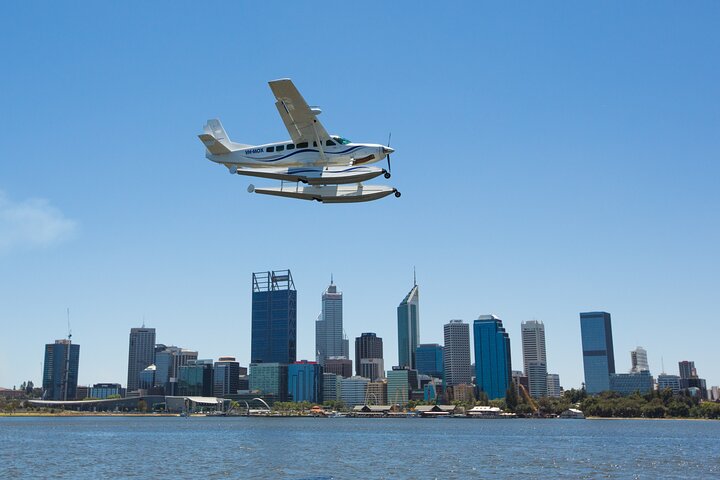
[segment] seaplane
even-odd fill
[[[199,136],[206,149],[206,158],[213,162],[223,165],[233,174],[277,180],[281,182],[280,187],[258,188],[251,184],[247,192],[329,203],[343,203],[373,201],[393,194],[397,197],[402,196],[396,188],[380,185],[364,185],[365,181],[381,176],[391,178],[390,155],[395,150],[388,145],[361,143],[355,143],[343,137],[329,134],[317,118],[321,111],[319,107],[309,106],[290,79],[281,79],[268,82],[276,100],[275,105],[290,136],[290,140],[259,145],[248,145],[231,141],[219,119],[208,120]],[[387,158],[387,169],[370,165]]]

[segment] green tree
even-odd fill
[[[506,391],[505,402],[509,411],[514,412],[518,404],[519,399],[518,398],[517,390],[513,384]]]
[[[684,402],[674,399],[676,400],[671,401],[667,409],[669,415],[673,417],[688,417],[690,412],[689,406]]]

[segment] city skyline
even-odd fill
[[[419,343],[442,343],[442,326],[451,319],[471,320],[487,312],[502,318],[513,343],[513,365],[521,366],[520,322],[537,318],[547,326],[548,364],[566,387],[581,385],[578,312],[602,310],[612,313],[617,372],[630,370],[628,351],[642,344],[652,370],[691,358],[711,385],[720,383],[712,338],[695,332],[711,331],[717,321],[720,224],[716,221],[720,192],[716,187],[720,92],[720,60],[709,54],[720,46],[715,20],[720,6],[709,2],[697,9],[674,3],[605,5],[589,10],[583,5],[465,3],[462,15],[440,3],[413,10],[402,4],[383,4],[381,10],[329,3],[320,4],[345,20],[311,32],[297,18],[308,13],[302,4],[230,4],[214,22],[204,21],[194,8],[153,3],[140,10],[117,4],[38,5],[14,3],[0,30],[4,74],[0,80],[0,100],[5,110],[0,133],[0,269],[1,322],[12,341],[0,352],[0,386],[12,387],[32,378],[39,385],[43,359],[37,347],[67,335],[65,309],[70,306],[73,339],[83,346],[79,382],[125,382],[125,361],[104,361],[126,357],[128,329],[145,324],[163,332],[158,341],[199,351],[206,357],[249,358],[251,296],[245,291],[251,272],[292,267],[298,289],[298,358],[313,359],[318,298],[332,273],[344,291],[344,324],[349,339],[370,330],[385,340],[386,369],[397,359],[396,307],[411,286],[413,265],[423,294]],[[276,141],[288,137],[266,82],[291,77],[309,103],[322,108],[322,122],[330,132],[360,142],[392,143],[392,181],[403,197],[351,205],[325,205],[247,194],[248,178],[225,174],[207,160],[197,135],[208,118],[219,118],[238,143]],[[326,46],[331,63],[384,64],[384,75],[366,76],[340,68],[319,69],[304,55],[273,61],[298,38]],[[242,18],[273,18],[274,29],[260,22],[237,23]],[[356,35],[371,23],[384,35]],[[681,312],[690,328],[676,331],[677,312]],[[213,74],[207,65],[225,65],[223,75]],[[227,62],[228,52],[242,62]]]
[[[141,327],[132,327],[130,335],[131,340],[130,345],[130,352],[127,365],[128,379],[130,379],[130,370],[131,360],[137,357],[137,353],[134,353],[133,346],[133,339],[137,342],[142,339],[140,343],[146,347],[145,350],[148,350],[148,341],[143,339],[149,335],[155,338],[155,328],[143,326]],[[520,322],[520,334],[516,337],[514,341],[517,342],[516,351],[518,349],[522,350],[523,344],[523,337],[525,330],[525,324],[539,324],[542,330],[543,335],[544,337],[544,327],[543,323],[536,320],[532,320],[530,321],[526,321]],[[166,347],[165,344],[157,343],[158,349],[155,350],[153,357],[159,352],[167,348],[182,350],[184,352],[189,352],[194,356],[193,358],[198,359],[198,352],[187,349],[186,348],[178,349],[178,347]],[[628,351],[629,356],[631,360],[627,363],[633,362],[639,349],[642,353],[642,361],[647,363],[647,353],[643,347],[637,347],[636,348]],[[116,382],[116,379],[106,379],[102,381],[92,381],[86,382],[82,380],[78,381],[78,385],[90,385],[96,383]],[[580,312],[581,319],[583,315],[591,315],[600,314],[607,315],[607,312]],[[292,285],[293,280],[288,269],[281,272],[287,272],[289,277],[289,278],[282,280]],[[573,388],[579,388],[583,385],[568,385],[561,383],[562,387],[566,389]],[[682,364],[690,364],[694,366],[694,362],[680,361],[678,362],[681,366],[679,373],[682,375]],[[355,358],[354,356],[350,359],[352,362],[352,369],[353,375],[356,369]],[[470,348],[472,362],[475,363],[475,352],[474,348]],[[244,364],[249,366],[252,363],[249,359],[244,361],[240,359],[239,363]],[[227,355],[221,355],[217,356],[207,355],[208,358],[219,359]],[[525,358],[524,351],[521,351],[520,356],[522,362],[525,363]],[[420,286],[416,283],[408,296],[409,296]],[[617,371],[623,371],[625,370],[632,371],[632,368],[626,368],[619,367]],[[671,370],[668,372],[659,372],[656,374],[667,373],[671,375],[675,373]],[[474,342],[474,336],[470,333],[470,343]],[[510,343],[512,346],[514,337],[510,335]],[[392,366],[386,364],[384,368],[388,369]],[[579,345],[581,345],[582,336],[581,334],[579,341]],[[714,385],[713,381],[709,381],[707,384]],[[297,294],[296,290],[291,290],[292,293]],[[456,322],[459,320],[452,320],[448,323]],[[140,363],[147,363],[143,359]],[[301,357],[299,355],[297,361],[299,361]],[[494,317],[491,315],[484,318]],[[610,331],[610,336],[612,337],[612,331]],[[205,355],[200,355],[200,357],[206,357]],[[446,337],[442,339],[446,342]],[[444,328],[447,329],[447,323]],[[611,345],[613,340],[614,339],[611,338]],[[379,340],[382,344],[382,339]],[[133,362],[137,364],[137,361]],[[584,381],[580,383],[584,383]]]

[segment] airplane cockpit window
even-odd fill
[[[335,146],[336,144],[335,142],[331,140],[327,140],[326,142],[326,146]]]
[[[295,145],[293,144],[288,144],[286,148],[288,149],[286,150],[291,150],[295,148]]]
[[[283,151],[285,148],[285,146],[283,145],[279,145],[276,147],[276,151]]]
[[[274,152],[274,149],[276,148],[272,147],[267,147],[266,150],[266,152]]]
[[[302,142],[297,144],[297,148],[308,148],[308,142]]]
[[[336,142],[342,145],[346,145],[351,143],[351,141],[350,140],[343,137],[335,136],[333,137],[332,137]]]

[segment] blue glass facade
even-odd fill
[[[289,270],[279,272],[253,273],[251,359],[251,363],[275,363],[290,364],[296,361],[297,294]]]
[[[443,346],[436,344],[420,344],[416,350],[416,361],[418,373],[431,376],[437,378],[443,378],[443,374],[444,370],[443,365]]]
[[[46,344],[45,349],[43,376],[43,399],[48,400],[75,400],[77,389],[79,358],[79,352],[80,346],[77,344],[73,344],[68,340],[58,340],[53,344]]]
[[[322,393],[323,389],[322,382],[323,378],[321,366],[315,362],[303,361],[288,365],[288,393],[292,400],[296,402],[309,401],[307,402],[318,403],[322,402]]]
[[[604,391],[610,390],[610,374],[615,374],[615,367],[610,313],[604,312],[586,312],[580,314],[585,386],[587,393],[594,394]]]
[[[397,308],[398,346],[398,365],[401,367],[416,368],[416,358],[415,360],[416,349],[419,343],[419,290],[417,285],[415,285]]]
[[[495,316],[489,315],[478,318],[473,324],[476,377],[476,383],[479,389],[485,392],[489,399],[505,398],[507,388],[512,384],[511,375],[512,374],[510,344],[509,337],[504,328],[501,320]]]

